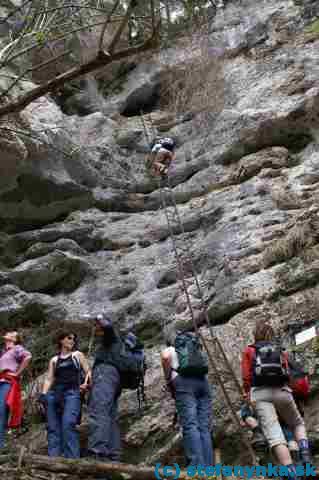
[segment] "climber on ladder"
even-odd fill
[[[166,138],[162,138],[155,140],[151,146],[151,150],[150,155],[148,162],[150,166],[151,171],[156,175],[162,177],[167,175],[170,164],[174,160],[175,156],[174,152],[176,147],[176,143],[174,139],[168,137]]]
[[[212,331],[203,293],[194,263],[191,250],[185,242],[185,232],[182,220],[179,213],[174,193],[169,181],[165,188],[160,180],[167,177],[168,169],[175,156],[176,142],[171,138],[163,138],[153,141],[155,129],[149,116],[150,130],[148,128],[141,111],[141,121],[146,141],[149,146],[150,154],[146,164],[147,168],[159,177],[160,204],[165,215],[174,254],[176,260],[178,275],[185,295],[189,313],[194,327],[195,334],[200,340],[207,355],[212,372],[229,408],[233,420],[241,434],[242,440],[250,455],[253,465],[256,460],[255,453],[243,434],[241,423],[229,392],[237,391],[240,397],[243,393],[242,388],[218,338]],[[209,350],[207,342],[198,327],[197,318],[194,312],[186,281],[185,266],[188,271],[187,275],[188,281],[192,278],[200,301],[200,316],[208,326],[213,341]],[[166,375],[165,365],[169,363],[165,353],[161,358],[163,369]],[[168,389],[171,385],[169,381]]]

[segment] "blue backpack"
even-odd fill
[[[185,333],[181,333],[176,336],[175,343],[175,350],[177,354],[179,366],[177,370],[178,373],[183,376],[202,376],[208,373],[208,359],[205,351],[204,350],[198,337],[190,332]]]

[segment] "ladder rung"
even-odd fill
[[[230,393],[237,392],[238,396],[241,397],[241,388],[235,373],[227,358],[219,339],[213,335],[209,324],[209,320],[204,299],[203,290],[201,283],[198,279],[194,264],[190,246],[183,237],[185,233],[181,218],[179,214],[174,195],[167,178],[168,186],[162,187],[159,181],[161,203],[166,217],[169,234],[171,239],[176,262],[176,266],[178,273],[177,277],[180,281],[188,304],[188,307],[196,330],[209,354],[209,352],[206,342],[199,332],[194,315],[193,307],[190,300],[190,296],[188,291],[191,286],[195,286],[195,292],[191,294],[200,301],[201,308],[201,312],[206,317],[208,326],[212,337],[211,347],[215,354],[208,356],[213,368],[210,376],[217,380],[216,385],[222,392],[232,418],[239,431],[243,432],[236,412],[232,404]],[[251,454],[252,458],[255,459],[254,453],[250,445],[243,435],[243,441]]]

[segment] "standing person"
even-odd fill
[[[293,397],[292,391],[289,387],[288,364],[289,359],[287,352],[283,352],[274,342],[274,330],[268,322],[261,320],[257,322],[254,335],[255,339],[254,344],[246,347],[242,355],[242,373],[243,383],[246,399],[254,404],[262,430],[268,442],[280,464],[286,466],[289,473],[289,479],[297,479],[296,473],[283,431],[280,425],[279,418],[289,427],[298,443],[301,461],[305,463],[310,463],[311,459],[308,441],[304,421],[299,412]]]
[[[174,342],[175,333],[173,330],[169,333],[168,346],[161,352],[161,362],[167,387],[175,400],[178,417],[182,427],[183,435],[183,442],[186,459],[189,465],[213,465],[213,451],[210,427],[212,408],[210,389],[206,373],[208,372],[207,360],[202,351],[198,338],[193,334],[189,332],[177,335]]]
[[[4,348],[0,355],[0,451],[4,448],[5,434],[8,427],[17,427],[21,424],[22,418],[22,398],[21,393],[20,378],[23,372],[30,363],[32,356],[30,352],[21,345],[22,341],[21,337],[17,331],[12,331],[7,333],[3,336],[4,344]]]
[[[310,393],[310,385],[308,375],[301,366],[301,365],[289,358],[288,364],[289,370],[289,386],[292,390],[294,400],[301,415],[304,419],[304,403],[307,399]],[[245,402],[242,407],[240,412],[243,423],[252,430],[253,434],[251,441],[253,448],[260,450],[265,450],[267,447],[267,442],[261,430],[255,411],[249,403]],[[297,442],[295,441],[293,433],[285,423],[279,418],[280,425],[284,434],[292,458],[295,464],[299,462],[299,448]]]
[[[167,137],[168,138],[162,138],[157,140],[152,147],[149,160],[152,169],[155,175],[159,175],[163,176],[167,175],[170,164],[174,160],[175,156],[175,151],[176,145],[175,141],[171,138]]]
[[[256,414],[254,410],[250,404],[245,402],[242,406],[240,413],[243,425],[250,428],[253,435],[250,441],[254,449],[259,452],[267,450],[268,445],[263,433],[260,427]],[[284,435],[292,458],[296,464],[299,460],[299,450],[298,445],[294,438],[293,434],[285,424],[279,419],[280,425],[282,429]],[[297,407],[301,414],[302,414],[298,406],[297,401],[296,403]]]
[[[104,314],[100,314],[94,319],[95,323],[95,334],[100,340],[100,344],[97,349],[93,366],[92,385],[89,402],[89,418],[88,455],[102,461],[116,462],[120,460],[120,432],[117,419],[118,401],[121,394],[121,383],[120,374],[118,368],[118,359],[121,354],[122,344],[120,338],[116,333],[113,327],[111,319]]]
[[[50,360],[47,377],[44,383],[42,393],[39,400],[46,406],[47,418],[48,452],[48,456],[63,456],[67,458],[80,458],[80,451],[79,434],[76,427],[79,422],[81,409],[81,393],[86,391],[90,382],[91,375],[88,363],[86,357],[80,351],[76,350],[77,338],[76,333],[64,331],[58,337],[58,347],[59,353]]]

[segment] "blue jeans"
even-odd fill
[[[48,456],[63,456],[66,458],[80,458],[80,452],[79,434],[76,428],[80,417],[81,403],[79,389],[68,389],[55,387],[57,388],[48,392],[47,397],[47,423],[48,445]]]
[[[88,446],[89,455],[113,461],[120,461],[120,433],[117,416],[118,400],[121,392],[120,383],[120,376],[115,366],[102,363],[94,367],[93,371],[92,388],[90,395],[88,414],[89,427]]]
[[[206,377],[183,377],[179,375],[173,381],[176,393],[176,406],[183,433],[183,443],[186,457],[189,465],[213,465],[213,450],[210,429],[210,423],[212,415],[212,410],[211,397],[209,385]]]
[[[9,383],[5,382],[0,382],[0,449],[4,447],[5,435],[7,428],[8,424],[9,410],[6,404],[6,398],[11,386]]]

